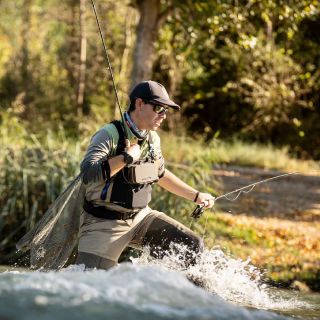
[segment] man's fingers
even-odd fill
[[[204,206],[207,207],[208,207],[209,203],[209,200],[205,200],[204,202]]]
[[[203,207],[207,209],[213,207],[214,203],[215,203],[215,199],[211,194],[205,193],[200,193],[197,200],[197,203],[203,205]]]
[[[202,202],[205,208],[209,208],[213,207],[214,203],[215,198],[214,200],[214,198],[209,198],[211,199],[208,199]]]
[[[139,160],[141,153],[140,146],[137,144],[133,144],[129,142],[128,145],[126,141],[127,147],[126,146],[125,150],[133,159],[135,161]]]

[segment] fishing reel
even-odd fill
[[[191,215],[191,217],[195,219],[199,219],[203,213],[205,209],[205,204],[198,204],[196,208],[194,210]]]

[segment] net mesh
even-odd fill
[[[85,188],[80,174],[78,175],[58,197],[35,226],[35,227],[19,240],[17,244],[17,249],[22,250],[30,250],[30,263],[32,269],[60,269],[65,265],[77,244],[80,222],[80,217],[82,210]]]

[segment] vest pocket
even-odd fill
[[[113,182],[112,191],[111,193],[110,202],[124,207],[129,209],[140,208],[145,208],[151,200],[151,193],[152,187],[150,184],[142,185],[132,185],[125,182],[122,178],[122,174],[121,173],[116,176]]]

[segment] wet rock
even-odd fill
[[[311,292],[310,288],[303,282],[301,282],[297,280],[296,280],[291,284],[291,288],[295,290],[297,290],[303,292]]]

